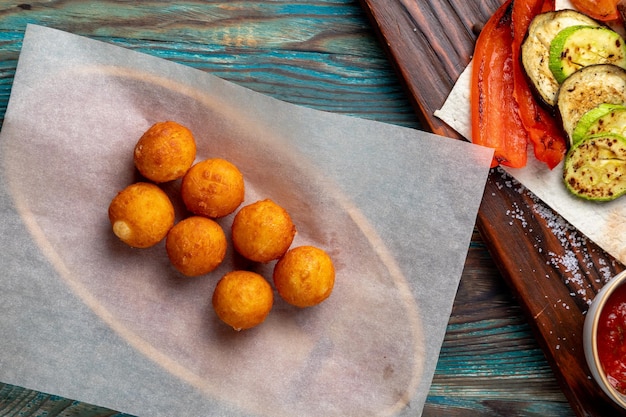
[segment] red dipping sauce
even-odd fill
[[[598,354],[600,362],[606,375],[611,385],[621,393],[626,395],[626,285],[621,285],[615,289],[606,302],[603,308],[599,319],[597,332]]]

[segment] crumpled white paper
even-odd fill
[[[428,392],[463,266],[492,156],[488,149],[410,129],[312,110],[278,101],[184,66],[56,30],[30,25],[27,29],[0,138],[0,201],[2,238],[0,292],[0,380],[138,415],[153,416],[371,416],[420,414]],[[216,319],[210,301],[214,285],[222,274],[237,267],[255,270],[271,280],[272,265],[246,263],[229,248],[224,264],[215,272],[195,279],[181,276],[169,264],[162,244],[146,250],[130,249],[113,236],[107,217],[108,203],[119,190],[138,179],[131,160],[134,143],[151,124],[171,119],[190,127],[198,144],[198,159],[223,156],[241,168],[246,180],[246,204],[262,198],[271,198],[289,211],[299,232],[293,245],[314,244],[329,252],[338,271],[332,296],[319,306],[302,310],[288,305],[278,298],[266,322],[252,330],[236,332]],[[185,215],[178,193],[179,181],[162,185],[175,203],[179,219]],[[231,216],[219,220],[229,237]]]

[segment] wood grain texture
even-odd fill
[[[438,118],[432,117],[433,112],[441,107],[458,77],[469,61],[475,42],[475,26],[485,22],[484,16],[489,16],[502,2],[501,0],[469,1],[450,1],[422,2],[415,0],[360,0],[363,6],[383,42],[395,68],[408,91],[419,117],[425,128],[442,135],[459,138],[458,134]]]
[[[544,377],[552,372],[542,352],[533,338],[529,338],[529,326],[519,306],[514,301],[508,287],[501,277],[479,233],[474,232],[463,274],[434,379],[424,411],[424,416],[572,416],[573,412],[568,406],[556,380]]]
[[[416,128],[422,126],[399,79],[379,43],[364,11],[356,0],[242,1],[144,1],[139,4],[131,1],[58,1],[0,2],[0,119],[4,116],[26,23],[36,23],[76,33],[191,66],[260,92],[299,105]],[[573,416],[572,412],[519,306],[503,280],[479,233],[475,231],[460,286],[423,416]],[[120,416],[126,414],[7,384],[0,384],[0,416]],[[425,5],[423,20],[447,11],[437,1],[438,5]],[[456,69],[450,59],[449,74],[443,77],[450,86]],[[470,46],[472,21],[466,19],[467,42]],[[443,53],[443,46],[430,52],[435,58]],[[438,36],[431,36],[430,41],[437,41]],[[432,89],[443,88],[437,83]]]
[[[539,200],[497,168],[491,173],[478,217],[478,226],[499,268],[520,302],[544,351],[577,415],[586,416],[626,415],[607,398],[591,378],[582,350],[582,326],[589,303],[604,283],[624,267],[570,226]],[[456,1],[438,2],[436,6],[408,0],[361,0],[375,26],[411,96],[424,125],[433,132],[455,138],[460,136],[432,114],[445,100],[457,77],[470,61],[475,36],[471,28],[484,23],[503,1]]]

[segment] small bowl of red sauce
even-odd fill
[[[623,271],[610,280],[598,293],[591,304],[585,319],[583,335],[584,350],[587,363],[595,380],[605,393],[617,404],[626,409],[626,271]]]

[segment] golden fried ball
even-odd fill
[[[202,161],[192,166],[183,178],[181,188],[181,196],[188,210],[196,214],[212,218],[217,218],[225,216],[233,212],[244,201],[244,179],[237,167],[228,161],[218,158],[213,158]]]
[[[235,216],[232,226],[232,238],[235,249],[246,258],[258,262],[268,262],[279,258],[287,251],[293,240],[296,233],[296,229],[287,211],[270,199],[265,199],[243,207]]]
[[[213,308],[220,319],[227,324],[238,330],[251,328],[263,322],[271,310],[273,303],[273,292],[271,287],[264,277],[256,273],[242,270],[236,270],[225,274],[215,287],[212,299]]]
[[[139,182],[128,186],[114,197],[109,206],[108,213],[114,234],[124,242],[133,247],[142,248],[153,246],[162,240],[173,225],[175,216],[174,208],[167,194],[157,186],[151,183]]]
[[[221,226],[213,220],[199,216],[191,216],[177,223],[169,232],[166,239],[166,252],[173,266],[183,274],[187,276],[197,276],[211,272],[220,265],[226,255],[227,243],[225,234]]]
[[[302,246],[289,250],[275,265],[273,276],[275,286],[280,296],[288,303],[300,307],[308,307],[316,305],[327,299],[333,290],[335,278],[335,272],[332,260],[324,250],[311,246]]]
[[[182,177],[192,165],[196,157],[196,145],[193,133],[187,128],[171,120],[154,124],[141,136],[134,149],[134,163],[141,174],[149,180],[159,183],[175,180]]]

